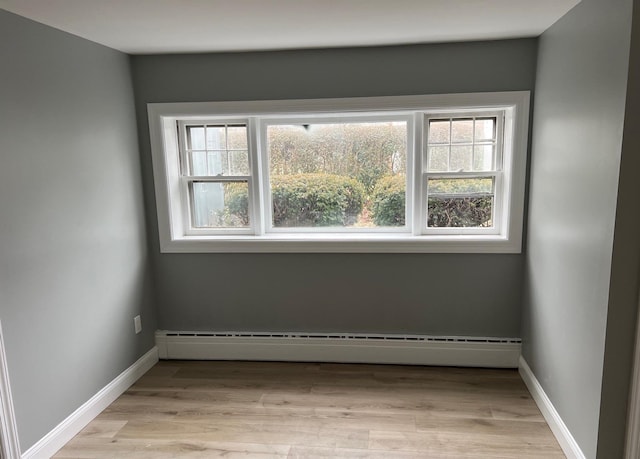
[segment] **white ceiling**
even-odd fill
[[[539,35],[581,0],[0,0],[0,8],[79,36],[131,54],[239,51],[384,45],[515,38]]]

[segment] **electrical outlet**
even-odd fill
[[[142,331],[141,315],[138,315],[134,317],[134,323],[135,333],[138,334]]]

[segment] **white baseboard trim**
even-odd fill
[[[144,355],[69,416],[22,455],[22,459],[43,459],[51,457],[78,433],[92,420],[123,393],[145,373],[158,362],[158,347],[154,347]]]
[[[636,459],[640,458],[640,314],[637,319],[632,380],[632,384],[630,390],[627,427],[626,436],[625,459]],[[638,306],[640,309],[640,301]]]
[[[585,456],[557,411],[550,400],[539,382],[523,357],[521,356],[519,360],[519,372],[524,382],[560,445],[568,459],[585,459]]]
[[[2,330],[0,325],[0,457],[4,457],[10,459],[16,459],[20,457],[20,447],[10,384]]]
[[[441,337],[386,335],[333,335],[286,333],[257,334],[232,332],[222,333],[156,331],[156,341],[160,359],[230,360],[289,361],[425,365],[508,368],[517,368],[521,347],[520,339]]]

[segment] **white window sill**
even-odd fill
[[[475,235],[418,236],[399,234],[362,234],[352,235],[324,233],[314,234],[272,234],[264,236],[186,236],[165,242],[161,247],[162,253],[521,253],[521,241],[508,239],[498,235],[479,236]]]

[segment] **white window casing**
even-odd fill
[[[418,253],[521,253],[529,118],[529,91],[511,92],[299,100],[180,103],[150,103],[148,109],[160,245],[161,252],[285,252]],[[266,133],[268,126],[282,124],[368,122],[406,122],[407,132],[406,165],[406,223],[404,227],[366,228],[315,227],[311,228],[273,228]],[[496,118],[493,165],[479,170],[430,170],[427,162],[429,120],[473,121],[475,131],[476,119]],[[491,204],[493,218],[489,227],[428,227],[428,181],[482,180],[483,176],[492,180]],[[249,175],[210,174],[203,176],[195,175],[191,157],[187,157],[186,126],[220,127],[246,125]],[[193,183],[222,183],[233,182],[246,183],[248,188],[248,227],[198,227],[194,222]],[[475,156],[475,136],[467,145]],[[449,162],[455,144],[449,137]],[[205,145],[208,166],[209,145]]]

